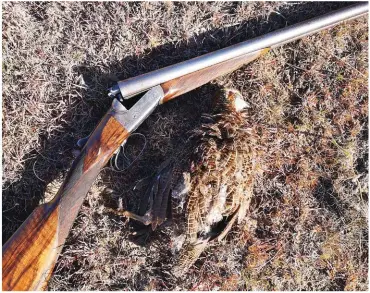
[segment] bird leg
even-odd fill
[[[172,176],[173,166],[172,161],[169,159],[162,163],[158,171],[153,177],[148,185],[146,192],[141,197],[140,205],[138,214],[128,211],[116,211],[108,208],[108,210],[118,215],[130,218],[140,222],[147,226],[147,225],[151,225],[153,231],[166,220],[168,205],[170,197],[172,184]]]
[[[147,225],[151,224],[152,220],[151,219],[151,214],[149,213],[147,213],[143,216],[138,215],[132,212],[124,210],[117,210],[110,208],[105,208],[105,211],[115,214],[119,216],[123,216],[128,218],[133,219],[142,223],[145,225]]]

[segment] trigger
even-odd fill
[[[118,147],[114,153],[114,155],[116,155],[120,153],[121,149],[123,149],[123,148],[127,141],[127,139],[125,140],[124,141],[120,146],[121,147]]]
[[[85,137],[80,139],[77,141],[77,145],[80,150],[84,147],[90,136],[91,135],[89,135]]]

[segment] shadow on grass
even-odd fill
[[[125,58],[119,63],[111,64],[107,71],[118,73],[114,76],[104,73],[98,68],[90,68],[85,66],[75,67],[76,75],[82,75],[88,87],[84,93],[83,102],[86,106],[72,108],[62,119],[72,121],[72,125],[64,127],[50,139],[46,137],[39,137],[43,149],[39,152],[33,152],[24,157],[25,166],[20,180],[8,186],[4,184],[3,197],[3,206],[11,207],[3,210],[3,243],[8,239],[29,215],[43,197],[47,184],[61,174],[65,175],[73,159],[72,151],[78,138],[88,135],[111,104],[111,99],[107,97],[103,91],[90,90],[96,86],[88,86],[96,83],[107,89],[117,80],[131,77],[198,56],[275,30],[354,3],[335,3],[325,2],[323,3],[307,3],[293,4],[278,13],[272,13],[268,20],[257,19],[241,23],[237,25],[203,33],[181,43],[160,46],[141,56],[132,56]],[[102,172],[103,181],[118,194],[122,193],[122,189],[130,190],[137,179],[149,176],[155,171],[157,166],[177,147],[183,144],[189,132],[200,124],[201,113],[210,112],[212,96],[218,86],[214,84],[208,84],[160,107],[136,130],[148,137],[147,148],[142,157],[136,162],[124,174],[106,170]],[[163,150],[158,153],[152,144],[154,136],[151,132],[154,124],[162,118],[173,116],[173,122],[167,124],[163,118],[163,127],[171,127],[171,133],[163,138],[155,137],[156,142],[163,145]],[[137,195],[127,196],[125,205],[130,209],[136,207]],[[89,115],[83,115],[78,111],[82,108],[89,109]]]
[[[320,177],[318,181],[317,185],[313,193],[314,198],[316,198],[323,208],[325,208],[338,217],[344,216],[343,215],[343,211],[347,207],[344,207],[342,202],[339,199],[338,195],[334,190],[333,182],[330,178],[326,178]]]

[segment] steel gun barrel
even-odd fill
[[[368,12],[368,2],[363,2],[351,6],[334,11],[318,17],[268,33],[262,36],[233,45],[177,64],[166,67],[135,77],[120,81],[110,89],[109,95],[113,96],[120,93],[124,99],[128,99],[155,86],[177,78],[203,69],[225,61],[268,48],[274,48],[320,31],[334,26],[344,21],[352,19],[364,15]]]
[[[75,159],[60,188],[52,200],[38,206],[34,210],[12,236],[4,244],[2,252],[2,287],[5,291],[16,290],[39,290],[45,288],[54,268],[56,262],[89,189],[101,171],[117,150],[137,128],[154,110],[158,105],[166,102],[233,70],[256,59],[270,49],[340,23],[340,22],[366,14],[369,5],[365,2],[267,34],[263,36],[168,67],[133,78],[121,81],[111,90],[110,96],[117,95],[111,106],[90,135],[82,144],[80,153]],[[127,109],[121,102],[120,94],[126,99],[148,90],[133,106]]]

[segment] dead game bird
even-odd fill
[[[183,275],[194,263],[211,242],[222,241],[236,221],[239,225],[246,216],[253,193],[253,189],[255,178],[261,171],[259,162],[258,141],[258,136],[255,129],[248,119],[248,115],[245,109],[247,105],[238,91],[227,89],[220,94],[216,100],[215,114],[209,116],[209,121],[194,133],[194,138],[199,141],[191,158],[192,168],[190,172],[190,186],[187,197],[187,203],[185,213],[187,222],[186,229],[186,238],[179,253],[178,260],[172,271],[177,278]]]
[[[253,125],[248,119],[247,104],[237,90],[225,89],[215,99],[214,113],[203,117],[206,121],[200,128],[194,131],[184,148],[177,150],[173,156],[160,166],[157,172],[148,185],[146,193],[147,199],[142,201],[139,215],[127,211],[119,212],[120,214],[142,222],[147,225],[151,224],[153,230],[168,218],[168,205],[170,200],[171,207],[173,230],[173,241],[177,246],[178,257],[171,272],[177,277],[183,275],[194,263],[211,242],[221,241],[231,229],[235,222],[240,224],[246,216],[252,196],[255,178],[260,172],[257,131]]]

